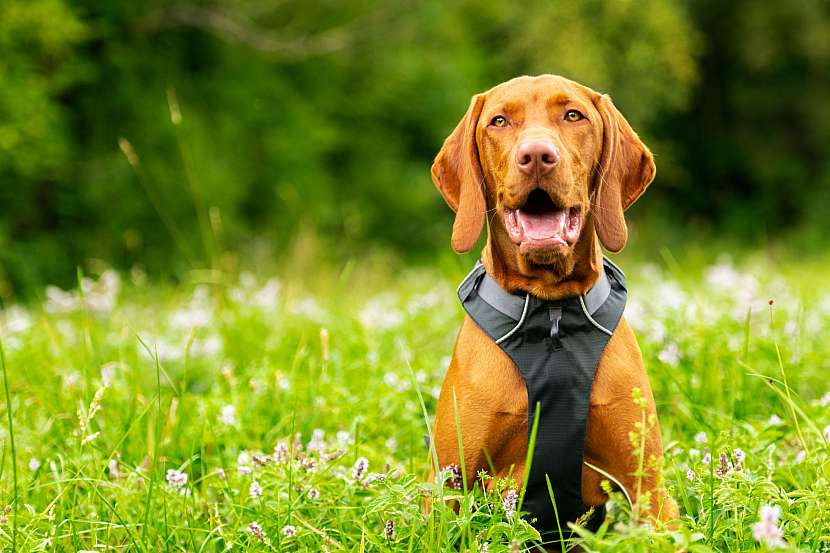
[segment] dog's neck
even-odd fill
[[[582,236],[575,246],[574,255],[574,268],[569,274],[563,277],[540,268],[531,275],[522,273],[515,255],[515,246],[506,238],[488,231],[487,243],[482,253],[482,262],[488,275],[505,290],[511,293],[527,293],[544,300],[556,300],[585,294],[593,287],[599,277],[603,266],[601,249],[594,228],[593,221],[589,219],[583,231]]]

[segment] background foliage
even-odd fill
[[[446,250],[449,213],[429,181],[428,164],[474,93],[518,74],[549,72],[564,74],[610,94],[655,151],[659,169],[658,183],[632,215],[655,228],[686,232],[678,220],[701,232],[757,242],[794,236],[803,250],[818,249],[827,227],[830,163],[825,153],[830,133],[830,3],[817,1],[771,3],[680,0],[525,2],[520,10],[510,3],[377,1],[267,2],[252,0],[114,2],[94,0],[5,0],[0,11],[0,299],[20,295],[37,282],[72,282],[76,267],[100,258],[125,269],[137,265],[154,274],[174,274],[201,264],[232,265],[235,260],[221,252],[251,249],[285,252],[298,236],[318,235],[332,245],[330,254],[348,254],[371,245],[396,249],[411,257]]]

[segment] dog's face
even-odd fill
[[[550,266],[557,272],[569,274],[573,268],[573,249],[580,236],[588,207],[591,176],[601,154],[602,130],[601,119],[588,94],[562,78],[547,77],[534,79],[520,79],[492,90],[486,97],[476,130],[476,138],[481,166],[487,189],[488,207],[495,210],[494,226],[500,232],[504,229],[514,247],[514,253],[523,265]]]
[[[619,251],[625,244],[627,233],[623,212],[645,189],[655,175],[652,156],[608,98],[578,83],[553,75],[513,79],[473,98],[468,112],[445,143],[432,168],[433,179],[449,204],[457,213],[453,231],[453,247],[458,252],[468,251],[477,240],[487,212],[492,241],[499,243],[501,255],[513,256],[514,264],[522,274],[554,273],[560,281],[574,270],[577,246],[587,233],[595,232],[610,251]]]

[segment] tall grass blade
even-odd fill
[[[8,380],[7,368],[5,360],[5,353],[2,338],[0,336],[0,367],[2,367],[4,390],[6,403],[11,453],[11,459],[13,483],[13,511],[12,534],[12,551],[16,551],[17,543],[17,530],[19,497],[18,492],[17,457],[15,441],[12,406],[10,395]]]

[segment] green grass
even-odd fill
[[[210,285],[138,285],[108,276],[84,283],[82,295],[52,292],[39,304],[7,308],[0,316],[6,395],[0,410],[0,543],[3,550],[75,551],[86,550],[171,551],[272,550],[287,551],[521,551],[533,547],[535,533],[520,517],[508,517],[500,495],[476,488],[466,492],[425,482],[432,461],[423,440],[462,314],[453,289],[464,273],[463,263],[442,263],[442,269],[385,272],[368,262],[348,265],[344,270],[267,281],[250,275],[226,276]],[[825,332],[830,322],[830,289],[821,287],[830,271],[821,265],[790,273],[763,259],[688,270],[665,251],[656,265],[621,261],[630,281],[629,319],[638,334],[657,401],[667,454],[665,484],[681,506],[683,521],[671,529],[633,523],[630,511],[616,494],[606,523],[596,536],[582,532],[582,545],[590,551],[744,551],[764,548],[752,536],[763,505],[778,507],[785,550],[830,551],[830,457],[828,453],[830,345]],[[733,468],[719,477],[720,454]],[[459,512],[445,506],[444,499],[458,500]],[[430,515],[421,507],[431,501]]]

